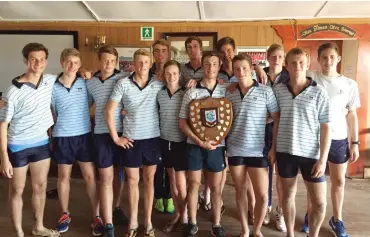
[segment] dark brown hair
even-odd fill
[[[240,55],[236,55],[233,59],[232,62],[232,66],[234,66],[234,63],[238,61],[247,61],[252,71],[252,58],[247,54],[238,54]]]
[[[221,65],[221,61],[219,56],[216,52],[210,51],[206,51],[208,52],[204,52],[202,55],[201,62],[202,67],[203,65],[203,63],[206,57],[213,57],[213,56],[218,58],[219,62],[220,66]]]
[[[170,47],[171,49],[170,43],[164,39],[158,39],[160,40],[156,40],[152,45],[153,52],[154,54],[154,50],[155,46],[159,44],[159,45],[166,46],[169,53],[170,51]]]
[[[49,52],[48,54],[48,49],[43,45],[39,43],[30,43],[26,45],[25,45],[23,49],[22,50],[22,54],[25,59],[28,59],[30,53],[33,52],[40,51],[44,51],[46,55],[46,59],[48,58]]]
[[[177,66],[179,70],[180,74],[181,72],[181,67],[180,63],[175,60],[171,60],[167,61],[164,65],[164,67],[163,71],[165,71],[167,67],[171,66],[174,65],[172,66]]]
[[[195,36],[192,36],[188,37],[185,41],[185,49],[187,49],[187,45],[191,43],[193,40],[198,42],[200,47],[202,48],[202,40],[199,38]]]
[[[220,51],[222,46],[229,44],[233,47],[234,51],[235,49],[235,42],[233,38],[229,37],[225,37],[221,38],[221,39],[217,41],[216,48],[218,52]]]
[[[318,49],[318,57],[320,57],[321,53],[327,49],[334,49],[338,55],[340,55],[340,51],[338,45],[336,43],[330,42],[328,43],[322,44]]]
[[[106,45],[99,48],[98,53],[98,59],[100,60],[102,56],[103,53],[106,53],[111,54],[115,56],[116,56],[116,57],[118,61],[118,54],[117,50],[112,46],[110,45]]]

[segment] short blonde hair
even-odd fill
[[[154,54],[154,50],[155,46],[159,44],[159,45],[166,46],[168,50],[169,53],[170,51],[171,46],[170,44],[167,40],[163,39],[158,39],[160,40],[156,40],[153,44],[152,46],[153,52]]]
[[[280,44],[272,44],[267,50],[267,58],[274,52],[278,50],[282,50],[284,53],[284,46]]]
[[[288,60],[290,56],[299,55],[303,55],[307,57],[307,61],[309,65],[310,61],[310,56],[308,52],[303,48],[299,47],[296,47],[292,49],[287,53],[285,60],[285,64],[288,65]]]
[[[113,46],[109,45],[105,45],[101,47],[100,47],[98,51],[98,59],[100,60],[102,56],[103,53],[106,53],[111,54],[115,56],[116,56],[116,60],[118,61],[118,53],[117,51]]]
[[[82,60],[80,52],[77,49],[73,48],[66,48],[61,52],[60,59],[61,61],[65,61],[68,56],[72,56],[79,57],[81,61]]]
[[[139,49],[135,51],[133,55],[133,59],[135,60],[137,56],[142,55],[142,56],[146,56],[150,58],[151,58],[151,56],[150,52],[146,51],[148,50],[143,49]]]

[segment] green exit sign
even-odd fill
[[[141,41],[153,41],[154,39],[154,27],[141,27]]]

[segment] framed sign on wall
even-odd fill
[[[252,59],[252,63],[255,65],[258,65],[262,67],[266,67],[268,66],[267,57],[267,52],[268,46],[237,46],[237,54],[245,54],[249,55]]]

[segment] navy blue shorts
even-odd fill
[[[96,154],[95,155],[95,165],[99,168],[107,168],[113,166],[117,167],[121,165],[122,156],[122,152],[123,148],[115,144],[112,139],[109,133],[104,133],[106,134],[94,134],[94,142]],[[121,134],[118,135],[121,136]]]
[[[123,166],[130,168],[139,168],[143,166],[143,165],[148,166],[156,165],[161,162],[160,145],[160,141],[159,137],[155,138],[140,140],[134,140],[133,147],[123,150]]]
[[[94,162],[93,155],[93,151],[94,147],[91,133],[81,135],[77,136],[65,137],[55,137],[53,140],[53,157],[57,164],[65,164],[72,165],[76,160],[80,162]]]
[[[318,178],[312,178],[312,174],[311,174],[313,166],[314,166],[317,161],[316,159],[307,158],[299,156],[292,155],[287,153],[283,153],[277,152],[276,156],[279,176],[283,178],[293,178],[297,176],[298,172],[299,168],[300,169],[302,176],[305,181],[310,182],[316,183],[325,182],[326,180],[325,174],[322,176]]]
[[[47,159],[51,157],[51,154],[49,144],[44,145],[25,149],[20,151],[14,152],[12,152],[9,148],[8,151],[8,155],[11,163],[14,168],[16,168],[23,167],[27,165],[31,162],[32,163]]]
[[[258,168],[267,168],[269,164],[269,162],[267,158],[265,157],[246,157],[238,156],[234,156],[232,157],[228,157],[228,164],[231,166],[241,166],[241,165],[249,167]]]
[[[164,165],[165,168],[174,168],[175,171],[183,171],[187,170],[187,162],[185,154],[186,154],[186,141],[180,142],[172,142],[164,139],[160,139],[160,144],[162,161]]]
[[[211,172],[219,172],[223,171],[226,167],[225,158],[225,147],[218,147],[214,150],[208,150],[196,145],[191,144],[187,144],[186,153],[187,160],[188,164],[188,170],[192,171],[196,171],[204,169]]]
[[[341,140],[332,140],[328,156],[328,161],[335,164],[343,164],[347,162],[348,162],[350,155],[349,147],[348,143],[348,139],[345,139]]]

